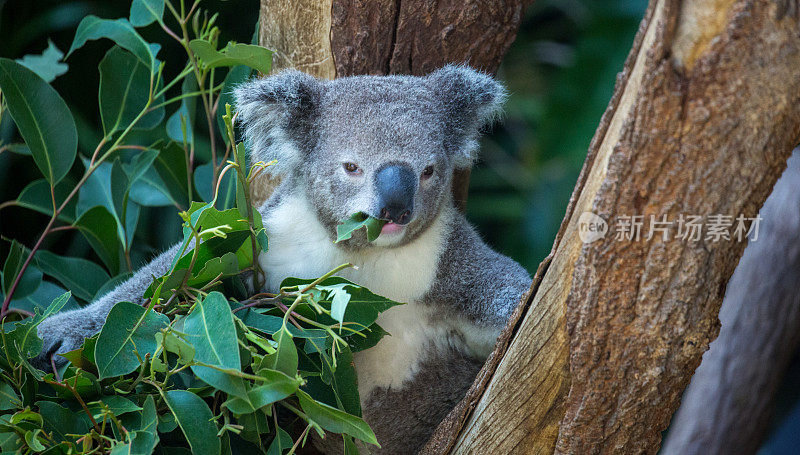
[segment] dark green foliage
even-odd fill
[[[265,163],[246,164],[244,145],[236,139],[229,100],[231,88],[255,71],[268,73],[272,52],[258,46],[231,42],[220,48],[216,16],[196,6],[161,0],[132,0],[129,18],[111,20],[89,15],[80,21],[67,56],[79,55],[84,48],[106,43],[107,53],[97,64],[99,128],[93,130],[48,83],[66,69],[57,47],[20,61],[0,59],[0,114],[13,117],[0,123],[16,129],[23,142],[0,145],[33,162],[42,175],[22,186],[13,204],[45,215],[47,220],[35,229],[43,232],[31,249],[12,239],[0,275],[3,305],[0,360],[0,448],[2,452],[147,454],[152,453],[287,453],[306,443],[309,431],[343,433],[349,453],[358,453],[352,438],[377,445],[372,429],[362,420],[352,352],[371,347],[386,333],[375,324],[379,313],[397,304],[335,275],[346,263],[316,280],[285,279],[278,294],[252,294],[246,289],[260,289],[263,276],[256,256],[270,247],[261,219],[250,201],[249,184]],[[36,327],[47,316],[88,303],[123,281],[132,272],[141,224],[159,206],[178,213],[184,225],[172,225],[184,237],[169,273],[153,279],[142,304],[116,302],[99,334],[86,340],[81,348],[63,355],[67,365],[39,370],[30,364],[44,346]],[[158,25],[186,51],[181,60],[160,61],[161,45],[144,38]],[[47,239],[72,231],[85,249],[64,255],[48,250]],[[381,222],[361,220],[370,236],[380,231]],[[293,435],[278,425],[280,418],[305,432]],[[97,260],[82,259],[90,248]]]

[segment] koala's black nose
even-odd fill
[[[391,164],[381,168],[375,175],[374,181],[378,197],[379,217],[397,224],[405,224],[410,221],[413,210],[413,202],[416,191],[417,179],[412,169],[406,165]]]

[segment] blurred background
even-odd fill
[[[518,261],[532,273],[550,250],[594,131],[613,91],[616,74],[621,69],[646,6],[646,1],[604,0],[538,0],[528,9],[517,38],[497,74],[507,85],[510,93],[504,120],[483,140],[482,159],[472,174],[467,214],[489,244]],[[84,0],[0,0],[0,57],[19,58],[26,54],[41,54],[50,40],[62,51],[69,49],[78,22],[89,13],[104,18],[127,17],[130,1]],[[97,104],[98,64],[110,46],[108,41],[93,41],[68,58],[69,71],[51,83],[71,107],[79,130],[79,151],[86,157],[99,141],[100,119]],[[142,207],[131,256],[135,268],[180,239],[180,221],[173,206]],[[800,383],[800,362],[794,363],[779,398],[772,429],[760,453],[767,454],[799,453],[800,441],[800,409],[795,405]],[[258,13],[258,0],[231,0],[208,6],[221,11],[217,22],[223,32],[220,41],[251,42]],[[8,252],[8,239],[17,239],[30,248],[49,218],[25,208],[11,207],[0,210],[0,259]],[[0,203],[16,198],[27,183],[41,176],[29,157],[4,151],[0,155]],[[45,248],[58,254],[97,259],[87,242],[73,231],[55,233],[46,240]],[[158,57],[166,61],[183,61],[185,54],[174,42],[164,40],[162,30],[151,26],[140,31],[146,40],[165,44]],[[6,120],[0,126],[0,137],[5,143],[14,140],[14,130]],[[204,144],[197,144],[200,155]]]

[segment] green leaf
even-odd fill
[[[196,304],[193,310],[185,320],[183,331],[187,336],[187,341],[194,346],[195,352],[194,360],[226,369],[240,371],[241,368],[237,336],[232,313],[225,297],[220,292],[212,292],[204,299]],[[195,365],[190,368],[203,381],[230,394],[243,398],[247,397],[246,385],[243,379],[208,367]]]
[[[204,201],[211,202],[214,196],[214,187],[215,183],[212,177],[212,166],[210,162],[197,167],[193,174],[195,189]],[[235,206],[235,196],[237,177],[236,172],[230,171],[223,176],[217,196],[217,202],[216,207],[221,210],[229,209]]]
[[[273,339],[277,342],[277,352],[270,356],[271,361],[266,366],[272,369],[280,371],[290,376],[297,375],[298,357],[296,347],[292,339],[292,335],[288,332],[286,328],[283,328],[273,335]]]
[[[337,363],[335,371],[331,372],[327,367],[327,363],[323,363],[323,382],[327,379],[333,389],[337,401],[336,405],[348,413],[357,416],[361,417],[361,410],[360,399],[357,384],[356,374],[353,362],[353,355],[351,351],[348,347],[343,347],[337,357]]]
[[[30,251],[17,241],[13,240],[9,249],[9,253],[4,264],[2,274],[2,290],[4,295],[8,294],[17,276],[21,270],[30,253]],[[13,298],[21,298],[29,295],[37,289],[42,281],[42,272],[31,264],[27,267],[14,292]]]
[[[167,192],[170,199],[178,202],[181,207],[185,207],[189,205],[190,195],[187,187],[189,178],[188,177],[186,162],[186,155],[184,150],[181,146],[174,142],[170,142],[160,148],[159,153],[153,165],[158,175],[163,183],[163,187]]]
[[[77,438],[68,436],[68,434],[73,434],[78,435],[88,432],[91,426],[89,419],[83,411],[79,412],[73,412],[55,403],[48,401],[40,401],[36,402],[43,420],[43,429],[47,432],[53,434],[57,441],[73,441]]]
[[[39,435],[43,431],[40,429],[36,429],[25,433],[25,440],[30,449],[36,452],[43,452],[46,448],[39,439]]]
[[[373,431],[362,419],[330,406],[316,401],[306,393],[299,389],[296,393],[302,409],[308,416],[308,417],[327,431],[338,434],[347,434],[363,441],[380,447]]]
[[[344,323],[357,330],[365,328],[373,324],[377,319],[379,313],[387,310],[392,307],[401,304],[375,294],[365,288],[340,277],[330,277],[316,287],[321,290],[342,284],[346,284],[350,298],[343,317]],[[313,280],[303,280],[295,278],[287,278],[281,283],[281,287],[294,286],[305,286]],[[318,323],[333,324],[338,322],[326,315],[320,315]],[[329,309],[332,305],[331,297],[326,291],[325,298],[318,302]]]
[[[258,371],[258,375],[267,379],[267,381],[247,391],[248,400],[244,400],[240,398],[234,397],[226,401],[224,404],[230,411],[236,414],[244,414],[251,413],[269,404],[276,402],[285,398],[296,392],[303,381],[295,377],[291,377],[279,371],[266,369],[263,369]]]
[[[359,332],[364,335],[354,334],[346,338],[353,353],[354,352],[361,351],[375,346],[384,336],[390,334],[376,323],[369,326],[370,327]]]
[[[19,437],[17,433],[8,432],[6,433],[0,433],[0,449],[5,453],[21,453],[24,445],[23,440]]]
[[[67,291],[56,284],[45,281],[42,281],[38,288],[32,293],[24,297],[18,298],[16,293],[10,304],[11,307],[34,313],[37,309],[41,312],[46,310],[53,300],[61,296]],[[62,309],[64,311],[80,308],[75,300],[70,297]]]
[[[344,455],[359,455],[359,450],[357,446],[351,437],[345,435],[343,436],[344,444]]]
[[[213,258],[205,262],[201,270],[194,275],[189,281],[189,285],[195,287],[199,285],[204,285],[208,283],[212,280],[218,277],[225,277],[235,275],[240,272],[239,263],[236,253],[229,252],[218,258]]]
[[[112,308],[102,329],[95,347],[95,359],[100,379],[127,374],[137,369],[140,365],[140,358],[144,359],[146,355],[152,356],[157,349],[155,335],[170,322],[168,318],[164,315],[129,302],[119,302]]]
[[[21,135],[30,149],[37,166],[51,185],[55,185],[67,174],[75,159],[77,151],[77,132],[74,120],[65,102],[54,89],[35,73],[27,68],[9,59],[0,58],[0,87],[9,112],[14,120]]]
[[[87,301],[91,301],[97,292],[110,278],[103,268],[92,262],[81,258],[65,257],[56,255],[48,251],[41,250],[36,253],[35,260],[37,265],[42,271],[60,282],[76,296]]]
[[[185,341],[173,332],[170,331],[164,334],[160,333],[156,334],[157,342],[160,346],[163,340],[164,347],[168,352],[172,352],[178,355],[178,361],[182,363],[187,364],[194,359],[195,351],[194,347]]]
[[[174,199],[154,167],[149,167],[142,175],[131,187],[130,195],[131,199],[142,206],[153,207],[157,207],[173,205],[180,208],[179,200]]]
[[[208,41],[199,39],[194,39],[189,44],[190,48],[201,61],[206,68],[213,68],[223,66],[228,66],[245,65],[254,69],[264,74],[269,74],[271,67],[272,55],[272,51],[260,46],[248,44],[229,42],[225,48],[220,51],[216,51],[213,44]]]
[[[347,219],[342,221],[337,227],[337,238],[336,243],[351,238],[354,231],[362,228],[366,229],[368,241],[372,242],[378,238],[381,232],[383,226],[387,221],[374,218],[363,212],[357,212]]]
[[[78,202],[76,208],[76,213],[80,216],[91,208],[99,205],[105,207],[114,219],[116,226],[116,232],[121,245],[130,245],[134,235],[140,212],[138,204],[125,197],[128,190],[128,179],[119,160],[115,160],[113,164],[107,163],[101,163],[89,177],[80,190]]]
[[[270,335],[275,334],[282,329],[283,319],[279,317],[259,313],[250,308],[243,311],[238,312],[237,315],[248,327]],[[328,333],[322,329],[301,329],[291,325],[287,325],[288,330],[293,337],[302,338],[310,338],[322,341],[323,345]]]
[[[83,213],[73,225],[79,229],[94,250],[112,273],[118,273],[120,270],[120,257],[122,249],[122,245],[118,236],[117,223],[113,215],[104,206],[95,206]]]
[[[130,22],[133,26],[138,27],[146,26],[154,22],[162,19],[165,4],[164,0],[133,0],[130,11]]]
[[[87,407],[92,414],[94,418],[98,419],[102,418],[104,407],[107,407],[110,412],[117,416],[127,413],[134,412],[142,410],[142,408],[129,399],[118,395],[113,395],[109,396],[106,396],[99,400],[93,402],[87,403]]]
[[[22,360],[34,357],[40,353],[43,346],[43,341],[39,338],[36,330],[40,322],[46,318],[60,311],[67,302],[71,296],[71,292],[67,292],[53,300],[46,310],[40,314],[36,312],[34,317],[29,318],[17,324],[12,331],[3,334],[3,343],[7,346],[15,348],[11,351],[20,355],[15,356],[18,360]]]
[[[51,198],[49,183],[44,179],[38,179],[28,184],[19,195],[17,199],[17,205],[51,216],[53,212],[53,204]],[[73,198],[65,207],[61,212],[58,219],[68,223],[72,223],[76,220],[75,210],[77,201]],[[69,178],[56,185],[55,189],[56,203],[60,206],[62,202],[66,199],[72,187],[66,184]]]
[[[152,395],[148,395],[143,405],[138,426],[131,428],[131,441],[126,444],[114,447],[111,454],[147,455],[151,454],[159,440],[157,429],[158,423],[158,417],[156,411],[155,403]]]
[[[106,54],[99,66],[100,77],[99,96],[100,112],[104,131],[107,136],[118,130],[123,130],[133,123],[143,110],[147,108],[150,95],[150,71],[147,65],[133,55],[119,47],[114,46]],[[133,129],[151,129],[160,124],[164,116],[164,107],[162,106],[146,114],[137,121]],[[157,104],[164,100],[158,99],[152,103]]]
[[[21,407],[22,403],[19,397],[12,387],[8,384],[3,381],[0,385],[0,411],[4,411]]]
[[[82,20],[78,27],[72,44],[68,52],[67,57],[90,40],[105,38],[111,39],[119,46],[126,49],[136,56],[139,60],[154,71],[154,56],[149,45],[136,31],[127,19],[102,19],[90,14]]]
[[[158,155],[158,151],[154,149],[146,149],[138,154],[127,164],[123,164],[123,168],[128,177],[129,187],[135,183],[141,178],[142,178],[147,170],[151,168],[152,164]]]
[[[194,128],[197,99],[196,95],[183,98],[177,111],[170,116],[166,123],[166,131],[169,138],[178,143],[193,144],[194,140],[193,132]],[[181,87],[181,94],[184,95],[198,91],[197,81],[192,73],[184,78]]]
[[[173,390],[165,393],[164,398],[169,408],[175,417],[183,433],[192,449],[192,453],[198,455],[212,455],[219,454],[221,450],[221,442],[217,436],[218,428],[212,420],[213,416],[207,404],[198,396],[190,392],[182,390]]]
[[[281,428],[279,426],[277,429],[277,433],[270,445],[267,451],[267,455],[282,455],[284,451],[289,449],[293,446],[294,442],[289,434]]]
[[[345,287],[350,285],[346,283],[342,283],[340,284],[325,286],[318,286],[317,289],[329,292],[327,297],[331,298],[331,317],[341,323],[344,319],[344,314],[351,297],[350,293],[345,290]]]
[[[53,42],[48,39],[48,46],[41,55],[32,54],[26,55],[16,61],[34,72],[47,82],[51,82],[57,77],[67,72],[68,68],[67,64],[60,61],[64,55],[54,44]]]

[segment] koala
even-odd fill
[[[531,277],[519,264],[489,248],[454,205],[451,188],[454,172],[470,167],[476,158],[480,128],[497,117],[506,93],[502,85],[490,77],[465,66],[447,66],[423,77],[405,76],[354,76],[324,82],[292,69],[245,83],[235,90],[238,116],[253,161],[278,161],[267,169],[282,180],[271,197],[260,208],[271,247],[258,258],[266,276],[266,290],[277,290],[283,277],[315,278],[343,263],[351,262],[359,268],[343,270],[340,275],[402,304],[382,313],[377,322],[389,333],[375,347],[353,354],[364,418],[375,432],[382,448],[366,447],[371,453],[402,454],[419,452],[442,419],[465,394],[522,294],[530,287]],[[153,276],[165,273],[178,249],[174,246],[109,294],[83,309],[56,315],[44,321],[37,330],[45,345],[41,360],[78,347],[85,337],[98,332],[113,303],[123,300],[138,302]],[[388,221],[375,241],[369,242],[363,229],[355,232],[352,238],[335,244],[337,225],[357,211]],[[342,453],[342,437],[330,434],[316,444],[327,453]]]

